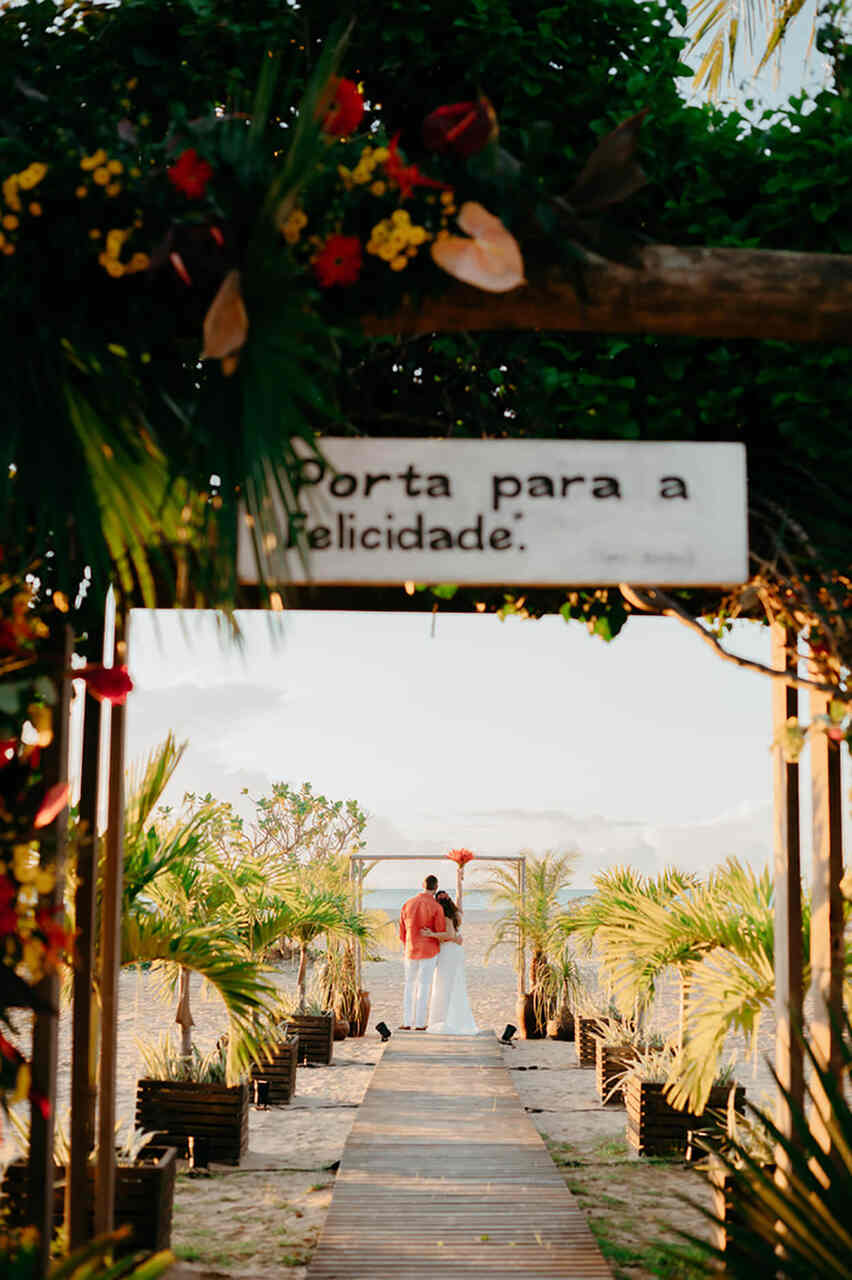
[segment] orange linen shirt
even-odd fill
[[[437,932],[443,932],[445,928],[445,917],[442,907],[435,900],[432,894],[424,891],[404,903],[401,909],[399,928],[400,939],[405,945],[405,954],[407,958],[418,959],[434,957],[439,953],[440,943],[434,939],[421,934],[421,929],[430,928]]]

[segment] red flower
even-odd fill
[[[124,705],[127,695],[134,687],[128,673],[127,667],[123,665],[109,668],[96,664],[89,664],[84,667],[72,670],[70,674],[73,679],[81,678],[85,680],[89,692],[99,701],[108,701],[115,705]]]
[[[464,848],[460,848],[449,851],[446,856],[455,862],[461,867],[474,858],[475,854],[471,851]]]
[[[463,157],[468,157],[479,152],[497,137],[498,129],[496,114],[489,100],[482,95],[478,100],[447,105],[438,108],[427,116],[423,124],[422,137],[427,149],[439,152],[451,151]]]
[[[46,942],[51,952],[60,952],[67,949],[71,940],[69,933],[59,921],[54,918],[54,913],[44,907],[36,912],[36,922],[40,931],[44,936]],[[62,907],[56,907],[55,911],[60,911]]]
[[[346,137],[355,131],[364,114],[364,100],[355,83],[348,79],[340,79],[337,84],[334,99],[329,109],[322,126],[324,132],[335,137]]]
[[[16,913],[12,907],[8,906],[0,908],[0,937],[17,934],[17,917]]]
[[[3,875],[0,879],[0,908],[9,906],[15,899],[17,895],[17,884],[7,875]]]
[[[360,274],[362,263],[361,243],[357,237],[337,234],[329,237],[322,249],[313,262],[314,271],[321,286],[327,288],[336,285],[348,286],[356,282]]]
[[[43,1119],[47,1120],[49,1118],[51,1109],[49,1099],[35,1088],[31,1088],[29,1095],[29,1100],[38,1107]]]
[[[198,199],[204,195],[209,181],[213,173],[212,166],[200,157],[194,147],[183,151],[175,164],[169,167],[167,171],[169,179],[176,188],[189,198]]]
[[[23,1060],[23,1056],[17,1048],[12,1044],[0,1033],[0,1056],[10,1062],[19,1063]]]
[[[71,789],[69,783],[57,783],[48,789],[35,816],[33,825],[37,830],[50,825],[67,804]]]
[[[398,148],[399,132],[389,142],[389,157],[385,164],[385,170],[388,178],[398,186],[403,200],[409,196],[417,186],[422,186],[445,190],[451,189],[448,185],[424,175],[414,164],[407,166],[403,164]]]

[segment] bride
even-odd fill
[[[437,959],[432,988],[428,1016],[427,1033],[449,1035],[477,1035],[479,1030],[474,1020],[467,992],[464,952],[460,930],[461,913],[445,890],[434,895],[445,914],[445,932],[440,934],[425,928],[423,934],[441,939],[442,943]]]

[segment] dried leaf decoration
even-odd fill
[[[523,259],[517,242],[501,221],[476,202],[467,202],[462,205],[457,218],[457,224],[470,238],[449,235],[432,243],[431,256],[440,268],[461,281],[490,292],[506,292],[524,283]]]
[[[579,213],[592,212],[622,201],[646,184],[647,178],[635,157],[641,125],[648,112],[646,108],[621,123],[600,141],[581,172],[568,196],[571,205]]]
[[[204,344],[200,359],[222,359],[224,373],[226,377],[236,369],[235,355],[245,344],[248,332],[248,315],[242,295],[239,270],[232,269],[225,277],[205,317],[203,326]]]

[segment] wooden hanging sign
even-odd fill
[[[539,586],[631,583],[663,586],[732,585],[747,580],[746,452],[742,444],[519,439],[499,440],[324,438],[318,440],[322,461],[303,447],[286,515],[283,502],[241,517],[238,571],[242,583],[257,583],[261,566],[266,582],[353,585],[394,585],[406,582]]]

